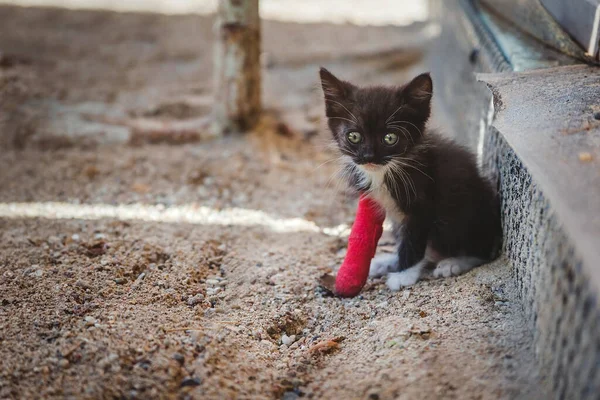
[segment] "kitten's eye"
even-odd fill
[[[356,132],[350,132],[347,134],[347,138],[349,142],[353,144],[357,144],[361,141],[362,137],[360,133]]]
[[[392,145],[396,144],[398,141],[398,135],[397,135],[394,133],[389,133],[384,136],[384,143],[391,146]]]

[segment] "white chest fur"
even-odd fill
[[[363,178],[370,184],[370,196],[380,204],[385,210],[387,216],[397,223],[401,223],[405,216],[399,209],[395,201],[390,194],[389,190],[384,181],[384,177],[386,172],[386,167],[379,167],[381,168],[367,170],[361,167],[360,170],[363,174]]]

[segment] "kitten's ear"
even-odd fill
[[[415,78],[404,87],[402,94],[406,101],[416,107],[429,106],[432,95],[433,85],[431,77],[429,73],[423,73]]]
[[[319,73],[320,73],[321,83],[326,105],[326,112],[327,116],[335,115],[335,109],[339,106],[339,102],[342,102],[347,99],[355,88],[355,86],[339,79],[326,69],[321,66]]]

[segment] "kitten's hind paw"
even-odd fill
[[[398,265],[398,254],[383,254],[376,257],[371,261],[369,273],[369,277],[376,278],[384,276],[391,272],[397,271]]]
[[[480,259],[473,257],[457,257],[453,258],[448,258],[440,261],[436,267],[433,272],[433,278],[444,278],[458,276],[469,271],[475,267],[484,263],[484,261]]]

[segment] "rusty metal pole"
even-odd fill
[[[216,29],[215,60],[215,100],[213,112],[213,129],[216,134],[223,134],[233,132],[242,132],[253,128],[258,120],[261,110],[261,84],[260,57],[260,44],[261,40],[259,10],[259,0],[219,0],[219,4]]]

